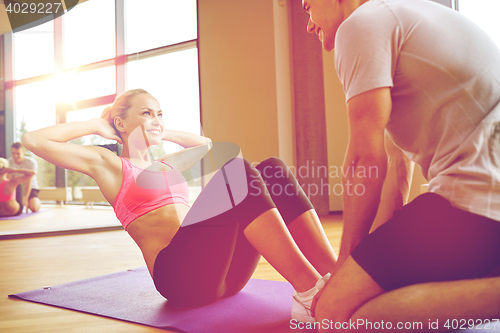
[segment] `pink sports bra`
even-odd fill
[[[121,157],[123,173],[122,184],[118,194],[113,204],[113,207],[116,215],[126,230],[128,225],[137,218],[153,210],[166,205],[177,203],[181,203],[188,206],[189,189],[186,181],[182,174],[167,163],[161,162],[173,169],[161,172],[144,170],[134,165],[127,159]]]
[[[0,202],[6,202],[11,200],[15,198],[16,194],[16,190],[14,190],[12,194],[9,196],[10,195],[5,195],[4,192],[5,185],[7,184],[8,180],[4,181],[0,184]]]

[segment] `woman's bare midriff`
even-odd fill
[[[141,250],[145,261],[151,276],[153,276],[154,263],[158,253],[168,245],[176,233],[190,208],[183,204],[178,203],[164,206],[159,208],[139,217],[128,225],[127,231],[134,240]]]

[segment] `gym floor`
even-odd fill
[[[144,262],[140,251],[134,242],[121,227],[110,207],[95,207],[90,209],[79,206],[56,206],[42,205],[44,211],[20,220],[0,220],[0,332],[7,332],[135,332],[170,332],[168,331],[131,323],[24,301],[9,299],[7,295],[40,288],[144,266]],[[330,215],[321,218],[324,229],[334,249],[338,254],[342,225],[342,215]],[[252,278],[285,281],[268,263],[262,258]]]

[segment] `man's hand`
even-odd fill
[[[408,201],[414,166],[414,164],[395,144],[386,132],[385,141],[385,147],[388,157],[387,175],[383,186],[382,195],[375,220],[372,226],[371,232],[392,218],[394,211],[401,209]]]

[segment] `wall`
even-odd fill
[[[227,141],[238,144],[242,150],[243,156],[252,162],[257,162],[268,157],[279,155],[278,108],[274,30],[273,1],[263,0],[244,1],[224,0],[198,0],[200,76],[202,122],[204,133],[214,141]]]
[[[326,129],[320,133],[319,126],[325,126],[323,102],[323,90],[319,95],[317,87],[310,82],[323,83],[321,49],[315,38],[306,32],[307,15],[302,11],[299,2],[273,0],[241,1],[219,0],[198,0],[201,108],[204,133],[215,141],[227,141],[239,144],[244,157],[254,163],[271,156],[278,156],[298,171],[312,163],[327,165]],[[307,176],[298,180],[321,215],[329,213],[328,197],[320,194],[317,183],[322,179]],[[302,54],[306,40],[313,40],[318,49],[319,61],[313,56],[318,74],[311,71],[311,67],[304,63],[304,59],[310,60],[310,53]],[[300,22],[294,26],[294,9]],[[318,97],[311,97],[311,92],[315,93]]]
[[[277,0],[234,1],[228,0],[199,0],[199,38],[200,78],[202,121],[204,133],[215,141],[227,141],[235,143],[241,147],[243,155],[253,163],[271,156],[280,156],[288,165],[295,166],[294,121],[292,59],[290,41],[290,22],[289,0],[282,7]],[[340,171],[346,151],[348,138],[347,115],[343,90],[335,71],[333,52],[323,52],[323,66],[328,152],[328,163],[330,171]],[[329,203],[330,211],[342,211],[341,177],[329,177],[330,192]],[[425,181],[417,167],[411,191],[411,199],[420,193],[420,185]]]
[[[278,121],[278,136],[279,156],[287,165],[291,166],[296,164],[295,144],[294,107],[293,99],[294,97],[291,51],[291,44],[290,46],[291,34],[290,8],[285,1],[277,1],[273,1],[274,27],[275,56],[276,76],[277,111]]]
[[[345,97],[342,86],[335,70],[334,61],[334,52],[327,52],[323,50],[323,65],[325,96],[325,101],[327,128],[328,154],[328,162],[330,171],[329,183],[331,190],[329,201],[330,211],[339,211],[343,210],[342,199],[342,181],[341,177],[337,177],[335,171],[340,170],[342,166],[348,143],[348,133],[347,110],[345,102]]]

